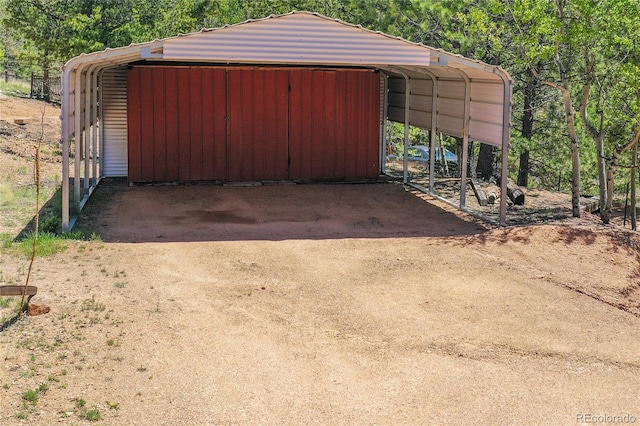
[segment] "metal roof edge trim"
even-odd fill
[[[160,48],[163,46],[163,41],[157,39],[153,41],[142,43],[131,44],[127,46],[115,48],[106,48],[105,50],[88,53],[83,53],[70,59],[63,65],[62,70],[64,73],[69,68],[73,69],[82,64],[93,61],[103,61],[137,53],[141,56],[143,48],[151,48],[149,49]]]
[[[506,70],[501,67],[496,65],[492,65],[476,60],[464,57],[464,56],[447,52],[441,49],[435,49],[439,54],[446,55],[449,60],[457,64],[471,66],[469,67],[496,74],[501,77],[503,80],[506,79],[510,82],[514,81],[510,74]]]

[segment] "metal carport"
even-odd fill
[[[82,55],[69,60],[63,68],[62,91],[62,149],[63,153],[62,224],[64,231],[72,228],[76,214],[81,210],[102,177],[126,174],[127,120],[126,114],[127,90],[126,68],[135,65],[187,66],[191,64],[225,67],[286,67],[308,69],[374,70],[381,73],[379,151],[380,168],[384,163],[384,125],[386,119],[405,123],[405,152],[409,144],[409,125],[430,130],[432,153],[437,131],[463,139],[460,207],[465,207],[465,188],[467,177],[467,147],[470,139],[502,148],[502,194],[506,194],[512,87],[512,79],[503,69],[436,49],[309,12],[290,13],[175,37]],[[502,196],[500,208],[500,222],[504,225],[506,218],[506,197]],[[433,175],[435,156],[431,156],[429,192],[433,193]],[[406,163],[404,181],[408,184]]]

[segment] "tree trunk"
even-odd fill
[[[49,67],[48,52],[44,51],[43,72],[43,98],[45,102],[50,102],[51,98],[50,82],[49,77]]]
[[[617,169],[619,158],[622,152],[621,146],[617,146],[614,151],[613,155],[609,161],[607,172],[607,188],[606,201],[605,205],[601,210],[601,219],[604,224],[609,224],[611,217],[612,206],[614,191],[614,180]]]
[[[602,92],[598,98],[596,109],[598,112],[600,120],[599,128],[596,127],[589,117],[588,112],[588,104],[591,97],[592,86],[595,79],[595,57],[591,54],[590,47],[585,47],[585,62],[586,72],[580,111],[582,120],[588,132],[595,142],[597,156],[599,187],[599,196],[600,206],[605,206],[607,199],[607,186],[606,163],[604,156],[604,109],[601,105],[602,99]],[[602,217],[602,208],[601,210],[601,219]]]
[[[543,83],[559,89],[562,94],[565,109],[565,113],[571,150],[572,164],[572,217],[581,217],[580,205],[581,185],[579,145],[579,141],[576,129],[575,111],[571,97],[570,82],[570,71],[563,62],[560,55],[560,45],[557,41],[554,57],[554,61],[560,74],[561,84],[546,81]],[[564,2],[557,2],[556,5],[562,21],[564,21]],[[560,30],[564,32],[565,28]]]
[[[537,83],[533,80],[528,82],[525,88],[524,106],[524,110],[522,118],[522,137],[531,142],[533,135],[534,111],[535,105]],[[517,185],[527,187],[528,185],[529,163],[530,152],[527,147],[520,155],[520,160]]]
[[[478,156],[477,169],[476,169],[482,179],[488,182],[493,175],[493,170],[494,156],[495,150],[493,146],[488,144],[481,143]]]
[[[441,155],[441,159],[440,159],[442,167],[442,169],[444,172],[445,176],[449,176],[449,172],[448,163],[444,155]],[[444,153],[443,136],[441,132],[439,135],[439,149],[441,153]],[[436,160],[437,162],[437,158],[436,156]]]
[[[560,59],[557,49],[554,60],[557,66],[561,76],[561,84],[549,81],[542,81],[542,83],[558,90],[561,92],[565,109],[565,117],[568,129],[568,136],[570,143],[572,162],[572,213],[573,217],[581,217],[580,206],[581,184],[580,168],[579,141],[576,129],[575,111],[571,97],[569,76]],[[534,76],[537,76],[537,72],[533,70]]]
[[[517,183],[520,186],[527,187],[528,185],[529,160],[530,156],[530,152],[527,148],[520,154],[519,161],[519,170],[518,174]]]
[[[607,188],[606,165],[606,160],[604,157],[604,139],[601,133],[596,140],[596,149],[598,160],[598,168],[599,188],[599,192],[600,206],[604,206],[607,201],[608,188]]]
[[[481,187],[476,180],[472,178],[470,181],[471,186],[477,199],[479,205],[482,206],[486,206],[489,204],[488,197],[484,190]],[[495,203],[495,199],[494,197],[494,201]]]
[[[620,157],[624,152],[635,146],[640,138],[640,127],[631,141],[624,145],[617,145],[610,160],[607,172],[607,198],[605,206],[601,211],[601,218],[603,223],[607,224],[610,222],[613,199],[614,191],[614,181]]]
[[[463,138],[459,137],[455,137],[456,143],[456,154],[458,158],[458,169],[456,175],[456,177],[461,177],[463,164],[462,161],[463,155],[463,151],[462,147],[463,143]],[[444,154],[444,150],[443,153]]]
[[[568,135],[570,142],[572,161],[572,217],[581,217],[580,205],[581,185],[579,146],[579,142],[576,129],[575,114],[570,92],[568,79],[564,75],[561,89],[565,110],[565,115],[568,128]]]
[[[571,137],[572,166],[572,217],[581,217],[580,207],[581,185],[580,165],[579,148],[577,136],[574,128],[573,132],[575,137]]]

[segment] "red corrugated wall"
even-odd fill
[[[129,180],[134,182],[147,181],[188,181],[226,179],[227,175],[226,84],[225,69],[200,67],[180,68],[158,67],[135,67],[128,71],[128,144]]]
[[[229,99],[228,114],[230,127],[229,138],[229,180],[255,180],[288,179],[288,73],[279,70],[230,69],[227,74]]]
[[[372,71],[350,70],[333,70],[190,67],[133,67],[128,74],[129,181],[261,180],[276,179],[336,179],[350,177],[376,177],[379,173],[379,129],[380,123],[379,74]]]
[[[291,161],[289,174],[291,179],[336,179],[348,177],[374,177],[379,175],[380,84],[379,74],[372,71],[346,70],[315,70],[301,69],[290,71],[290,84],[289,149]]]

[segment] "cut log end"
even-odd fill
[[[16,118],[12,121],[16,124],[19,125],[25,125],[31,122],[32,119],[28,117],[21,117],[20,118]]]
[[[525,194],[513,181],[509,180],[507,183],[507,194],[509,198],[513,203],[515,205],[524,205],[525,201]]]

